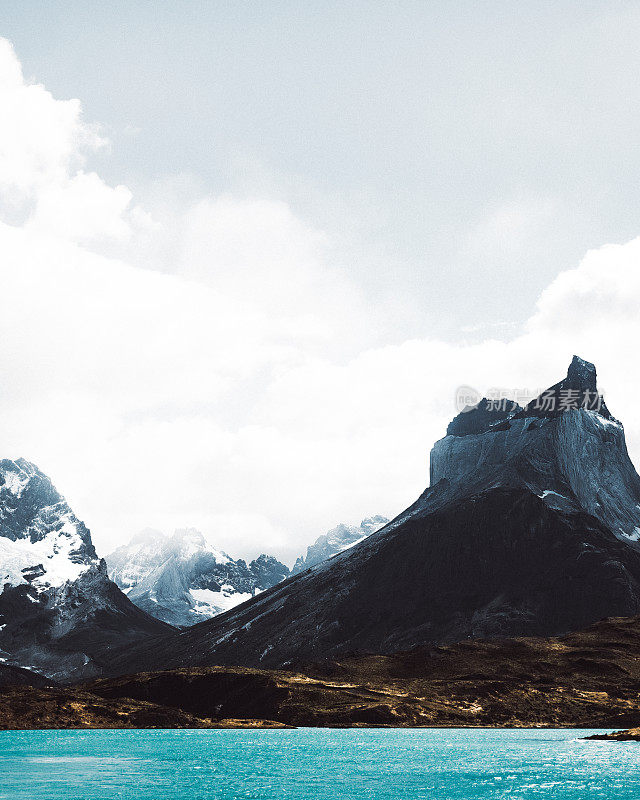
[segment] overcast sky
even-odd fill
[[[143,528],[197,527],[234,557],[271,552],[290,561],[326,528],[377,513],[393,516],[414,500],[428,482],[428,451],[453,415],[456,386],[538,388],[560,379],[574,351],[597,363],[610,408],[624,420],[633,456],[640,457],[637,362],[640,296],[640,143],[640,7],[637,3],[275,2],[22,2],[2,18],[0,57],[0,430],[3,457],[27,457],[46,471],[90,528],[102,554]]]

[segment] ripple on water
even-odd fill
[[[275,800],[501,800],[638,800],[640,796],[640,743],[587,742],[581,739],[592,731],[416,729],[408,730],[352,730],[301,729],[297,730],[97,731],[0,731],[0,799],[5,800],[131,800]]]

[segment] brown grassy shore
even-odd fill
[[[545,639],[528,638],[486,641],[472,640],[440,647],[425,647],[391,655],[365,654],[283,670],[206,666],[145,673],[97,680],[78,686],[14,685],[0,685],[0,728],[151,727],[169,728],[285,726],[375,727],[539,727],[634,728],[640,726],[640,618],[604,620],[582,632]]]

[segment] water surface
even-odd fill
[[[595,731],[550,730],[378,729],[354,730],[301,729],[297,730],[60,731],[0,732],[0,798],[11,800],[231,800],[447,800],[524,799],[583,800],[638,800],[640,796],[640,743],[587,742],[579,738]]]

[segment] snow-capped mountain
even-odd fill
[[[163,632],[168,628],[136,608],[108,578],[105,562],[97,557],[88,528],[76,516],[48,478],[34,465],[23,459],[0,461],[0,661],[34,668],[59,679],[100,674],[108,645]]]
[[[361,521],[360,526],[340,524],[326,533],[317,538],[314,543],[307,548],[306,556],[302,556],[297,559],[290,574],[296,574],[354,546],[390,521],[383,516],[377,515]]]
[[[60,588],[65,582],[77,580],[81,575],[91,570],[100,570],[100,565],[87,528],[75,516],[64,499],[60,497],[46,476],[34,465],[23,459],[14,461],[0,460],[0,583],[5,589],[29,583],[35,594],[49,588]]]
[[[390,523],[347,550],[295,576],[223,616],[155,642],[150,652],[140,648],[127,654],[115,668],[121,671],[145,668],[150,661],[162,658],[167,666],[222,664],[274,667],[335,657],[352,651],[391,652],[424,644],[507,636],[559,634],[580,629],[606,616],[632,616],[640,613],[640,479],[628,456],[622,424],[613,418],[597,391],[595,366],[575,356],[566,377],[525,408],[499,409],[487,400],[458,416],[431,451],[431,483],[418,500]]]
[[[106,557],[109,574],[135,604],[153,616],[177,626],[189,626],[228,610],[288,577],[289,569],[274,558],[264,554],[247,565],[243,559],[234,560],[225,553],[210,546],[200,532],[194,529],[181,529],[170,537],[148,529],[132,539],[129,545],[122,546]]]
[[[149,528],[138,533],[131,539],[128,545],[121,546],[105,557],[110,578],[126,593],[147,577],[152,571],[163,563],[168,557],[165,552],[167,537],[159,531]]]

